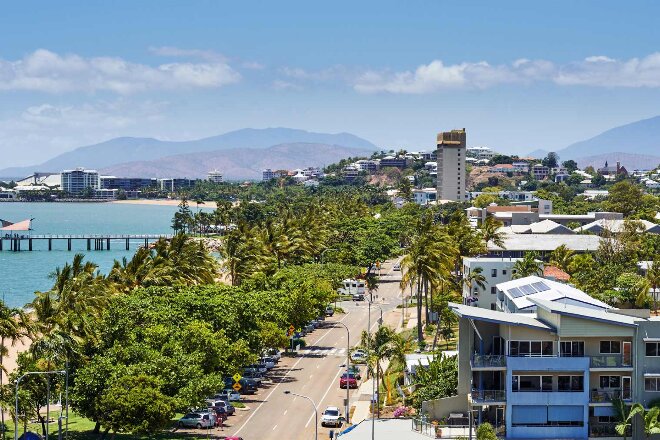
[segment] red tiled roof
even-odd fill
[[[543,277],[547,278],[551,278],[560,281],[567,281],[570,279],[570,275],[559,268],[555,266],[549,266],[544,266],[543,273]]]

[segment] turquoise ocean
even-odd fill
[[[6,203],[0,203],[0,219],[15,222],[30,218],[34,219],[31,234],[171,234],[171,220],[178,207],[150,205],[103,203]],[[74,240],[72,252],[67,251],[65,240],[53,241],[53,251],[47,251],[47,241],[34,240],[33,251],[8,252],[9,244],[6,240],[0,255],[0,298],[4,298],[6,304],[13,307],[23,306],[34,298],[34,292],[48,290],[53,284],[48,275],[72,259],[76,252],[85,254],[85,259],[97,263],[103,273],[107,273],[115,259],[120,260],[123,256],[131,257],[138,245],[138,241],[131,242],[131,250],[125,251],[125,241],[111,242],[111,251],[87,251],[85,240]],[[27,250],[27,242],[23,242],[22,248]]]

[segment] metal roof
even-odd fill
[[[457,316],[486,322],[497,323],[516,326],[522,326],[555,332],[554,329],[536,318],[534,314],[528,313],[507,313],[499,311],[495,311],[466,305],[453,303],[449,303],[448,306]]]
[[[537,298],[530,298],[531,302],[535,303],[539,307],[547,310],[552,313],[579,318],[604,322],[615,325],[620,325],[632,327],[637,326],[636,322],[646,320],[643,318],[623,315],[605,310],[600,310],[554,302]]]
[[[563,244],[568,248],[575,251],[596,251],[599,246],[601,238],[595,235],[563,234],[508,234],[503,237],[504,247],[495,246],[492,242],[488,242],[488,250],[493,251],[552,251]]]
[[[496,287],[506,295],[510,301],[514,303],[517,309],[525,309],[536,305],[531,300],[535,298],[554,302],[568,299],[585,304],[585,307],[593,307],[603,309],[610,309],[611,307],[605,303],[594,298],[582,291],[569,285],[536,276],[529,276],[522,278],[513,280],[497,284]]]

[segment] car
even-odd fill
[[[393,266],[393,271],[400,271],[401,269],[401,264],[397,262]]]
[[[264,374],[268,371],[266,367],[264,365],[260,364],[253,364],[245,367],[244,370],[246,373],[251,372],[255,372],[263,375]]]
[[[260,359],[259,360],[260,364],[261,364],[265,365],[268,370],[269,370],[275,367],[275,363],[276,363],[274,359],[270,357],[264,357]]]
[[[215,426],[216,422],[216,415],[208,412],[191,412],[183,416],[178,422],[178,427],[194,427],[199,429],[203,428],[207,428]]]
[[[327,306],[325,311],[325,315],[329,317],[333,316],[334,314],[334,308],[331,306]]]
[[[225,396],[227,396],[229,402],[233,402],[242,400],[241,399],[241,394],[238,392],[232,389],[224,389],[221,394]]]
[[[361,375],[359,367],[355,365],[350,365],[348,369],[348,372],[352,374],[356,377],[357,381],[361,379]]]
[[[364,301],[365,299],[365,298],[364,294],[360,293],[357,293],[352,295],[352,300],[355,301]]]
[[[311,323],[304,326],[303,331],[306,333],[311,333],[315,328]]]
[[[355,362],[356,363],[362,363],[366,362],[367,358],[367,354],[364,350],[358,349],[354,351],[353,351],[350,356],[351,361]]]
[[[218,408],[222,408],[225,410],[226,414],[230,416],[234,414],[236,410],[236,409],[232,404],[225,400],[213,399],[208,399],[207,402],[209,405],[209,407]]]
[[[277,364],[281,358],[281,351],[278,349],[276,349],[272,348],[274,349],[270,349],[265,352],[266,356],[272,358]]]
[[[330,406],[326,408],[322,415],[321,420],[321,427],[329,426],[338,427],[342,425],[342,419],[340,413],[339,408]]]
[[[343,373],[341,377],[340,376],[340,380],[339,384],[340,388],[357,388],[358,386],[357,380],[355,376],[356,375],[354,375],[350,373]]]
[[[252,370],[253,371],[248,371],[244,372],[242,381],[244,379],[250,381],[254,384],[255,390],[256,392],[256,388],[262,386],[263,379],[264,379],[263,375],[257,372]],[[244,386],[242,382],[238,382],[242,384],[240,385],[243,387]],[[233,387],[233,383],[229,385]],[[239,391],[243,391],[245,393],[242,388]]]
[[[219,420],[226,421],[228,417],[228,412],[226,408],[218,405],[213,407],[213,405],[208,407],[208,411],[214,413],[215,413],[217,419]]]
[[[243,376],[238,383],[242,386],[239,391],[243,394],[254,394],[258,389],[259,384],[260,386],[260,381],[248,377]],[[231,377],[223,377],[225,388],[230,388],[234,386],[235,380]]]

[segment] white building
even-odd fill
[[[208,179],[210,182],[217,183],[222,183],[223,181],[223,176],[221,172],[216,169],[208,172]]]
[[[61,189],[65,192],[70,194],[77,195],[81,193],[88,188],[95,190],[100,188],[100,184],[99,173],[95,170],[87,170],[80,167],[70,170],[64,170],[61,174]]]
[[[437,156],[437,200],[463,201],[467,199],[466,189],[466,172],[465,167],[466,145],[466,135],[465,128],[461,130],[454,130],[447,132],[442,132],[437,135],[437,145],[438,149]]]
[[[355,165],[360,171],[364,171],[368,173],[373,173],[379,170],[380,166],[380,160],[368,160],[364,159],[356,161],[353,165]]]
[[[496,303],[497,295],[496,285],[511,280],[513,267],[518,258],[491,258],[469,257],[463,257],[463,277],[465,281],[474,269],[479,267],[484,278],[484,288],[479,287],[475,282],[471,287],[463,281],[463,303],[474,306],[492,310],[496,310]]]
[[[17,194],[15,190],[6,188],[0,187],[0,200],[13,200],[16,198]]]
[[[412,191],[415,203],[424,206],[436,201],[437,191],[435,188],[425,188],[421,189],[413,189]]]
[[[475,158],[479,160],[490,160],[494,157],[496,153],[490,148],[486,147],[467,147],[466,152],[467,156]]]

